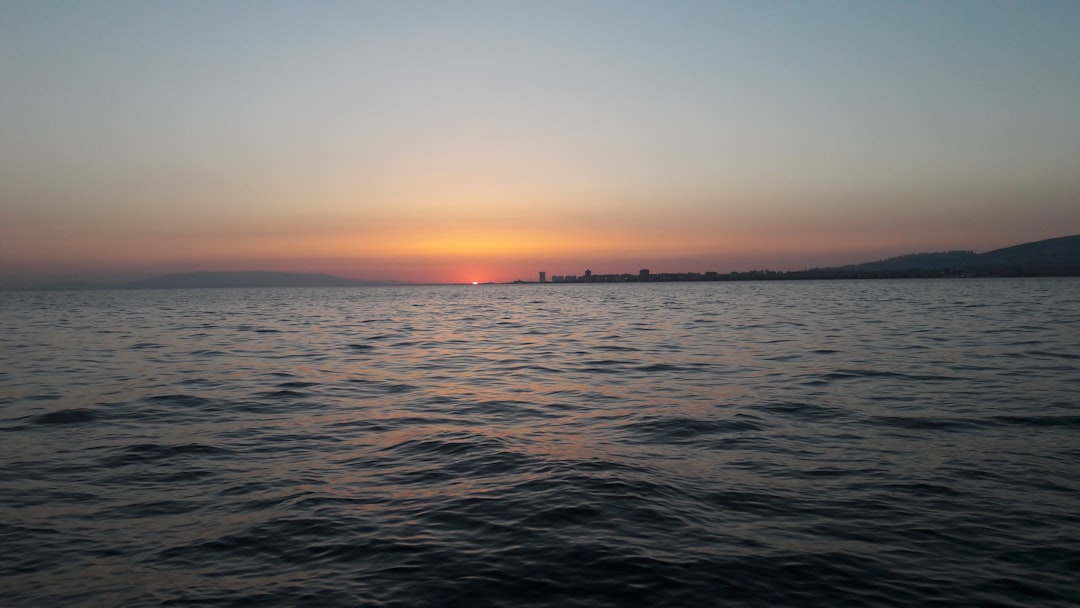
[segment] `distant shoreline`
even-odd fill
[[[756,270],[723,274],[716,272],[694,273],[652,273],[645,268],[635,274],[594,274],[587,270],[583,276],[553,276],[550,283],[670,282],[711,281],[826,280],[853,279],[954,278],[982,278],[1057,277],[1080,276],[1080,234],[1021,244],[980,254],[971,251],[957,250],[941,252],[911,254],[872,262],[836,267],[788,271]],[[516,281],[530,283],[535,281]]]
[[[724,273],[715,272],[653,273],[644,268],[635,274],[594,274],[587,269],[582,276],[554,275],[551,280],[492,282],[483,284],[561,284],[688,282],[901,279],[918,278],[1004,278],[1080,276],[1080,234],[1017,245],[980,254],[970,251],[957,250],[933,253],[917,253],[877,261],[830,268],[816,268],[794,271],[755,270]],[[171,274],[134,281],[112,284],[73,281],[55,282],[14,291],[248,288],[402,286],[423,284],[389,280],[362,280],[317,273],[297,273],[259,270],[255,271],[210,272],[206,271]],[[468,283],[430,283],[430,285],[460,285]]]
[[[148,287],[134,287],[101,285],[87,286],[74,286],[52,285],[11,289],[0,289],[0,292],[110,291],[146,291],[200,289],[204,290],[251,289],[304,289],[349,288],[469,286],[514,285],[594,285],[672,283],[712,283],[767,282],[834,281],[852,281],[942,279],[962,280],[973,279],[1048,278],[1071,278],[1080,277],[1080,273],[1066,274],[1032,274],[968,276],[956,275],[835,276],[785,276],[795,274],[801,274],[805,271],[781,272],[761,271],[769,276],[751,277],[733,277],[724,274],[717,278],[658,278],[646,280],[623,280],[539,281],[516,280],[507,282],[453,283],[372,282],[367,284],[347,285],[228,285],[202,286]],[[752,273],[730,273],[742,275]]]
[[[941,279],[965,280],[970,279],[1047,278],[1069,278],[1080,277],[1080,272],[1069,274],[1015,274],[966,276],[968,275],[915,275],[875,276],[791,276],[741,277],[733,278],[723,274],[720,278],[651,279],[646,281],[636,280],[608,280],[544,282],[519,280],[498,283],[492,282],[482,283],[478,285],[575,285],[606,284],[633,284],[691,282],[784,282],[813,281],[851,281]],[[769,271],[777,275],[796,274],[803,271],[795,271],[791,273]],[[452,283],[444,285],[467,285],[460,283]]]

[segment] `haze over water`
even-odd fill
[[[0,293],[0,591],[12,606],[603,606],[924,605],[1075,606],[1080,594],[1080,448],[1080,281],[1073,279],[701,283]]]

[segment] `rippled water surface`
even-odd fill
[[[0,293],[0,604],[14,606],[910,606],[923,605],[1076,606],[1080,600],[1080,285],[1076,279],[428,287]]]

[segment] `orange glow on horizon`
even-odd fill
[[[131,224],[110,223],[77,216],[40,227],[39,232],[11,234],[0,243],[0,258],[9,267],[21,266],[27,273],[148,275],[201,270],[277,270],[295,272],[319,272],[360,279],[463,284],[537,280],[540,269],[550,276],[583,274],[586,267],[599,274],[635,272],[644,267],[656,272],[726,272],[758,269],[793,270],[866,261],[913,252],[965,247],[954,235],[956,226],[946,221],[941,228],[919,230],[920,240],[911,239],[915,226],[904,226],[902,217],[890,223],[865,222],[852,212],[844,220],[802,212],[785,223],[762,211],[760,216],[723,218],[719,207],[710,210],[675,206],[649,213],[631,208],[601,213],[537,215],[534,209],[519,217],[484,215],[414,215],[406,219],[365,219],[359,216],[291,213],[284,216],[265,216],[244,222],[191,217],[164,226],[137,216]]]

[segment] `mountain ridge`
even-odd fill
[[[830,272],[852,275],[908,276],[1080,276],[1080,234],[1018,244],[981,253],[959,250],[931,253],[916,253],[870,262],[799,272]]]
[[[350,286],[391,285],[403,283],[396,281],[388,281],[353,279],[320,273],[300,273],[259,270],[252,271],[199,271],[187,273],[174,273],[121,284],[117,288],[126,289],[214,288],[295,287],[327,287]]]
[[[36,286],[34,290],[87,290],[100,289],[113,290],[136,289],[193,289],[285,287],[343,287],[405,285],[409,283],[399,281],[354,279],[319,273],[301,273],[260,270],[252,271],[198,271],[183,273],[172,273],[138,280],[108,284],[96,284],[78,281],[72,281]]]

